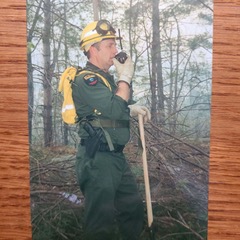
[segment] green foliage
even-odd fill
[[[31,161],[31,165],[32,163],[33,162],[38,161],[43,159],[47,156],[46,155],[43,150],[44,149],[37,149],[33,147],[30,148],[30,152],[31,158],[30,157]],[[31,166],[33,166],[32,164]]]
[[[27,45],[27,52],[30,53],[32,52],[35,47],[35,46],[32,42],[28,42]]]
[[[207,49],[210,49],[212,46],[211,42],[209,40],[209,36],[206,34],[199,34],[188,40],[188,44],[189,48],[193,51],[201,47],[203,47]]]
[[[206,14],[202,12],[200,13],[199,13],[198,17],[204,20],[209,24],[212,24],[213,22],[213,16],[209,14]]]
[[[168,240],[188,240],[207,239],[207,221],[208,217],[206,211],[196,206],[196,202],[190,199],[189,196],[186,196],[183,189],[188,187],[188,179],[181,179],[174,184],[172,183],[168,173],[165,173],[162,164],[160,168],[162,173],[159,173],[159,179],[156,179],[157,171],[155,168],[153,171],[151,164],[156,165],[155,160],[151,159],[152,155],[148,155],[149,161],[148,160],[149,176],[151,187],[153,217],[154,219],[153,224],[153,228],[155,235],[155,240],[165,239]],[[130,160],[131,168],[137,180],[139,189],[143,199],[145,199],[145,187],[143,177],[143,172],[141,156],[138,152],[137,147],[131,146],[131,152],[127,148],[126,154]],[[145,218],[144,229],[139,240],[144,240],[149,239],[149,232],[147,220],[147,210],[146,203],[144,200],[145,211]],[[154,184],[160,186],[157,192],[154,189]]]
[[[156,240],[161,239],[164,235],[164,239],[169,240],[188,240],[207,239],[207,228],[206,230],[207,223],[207,219],[202,220],[198,218],[196,214],[192,213],[188,205],[173,203],[166,208],[160,205],[156,205],[152,208],[155,214],[156,223],[155,221],[155,228]],[[197,236],[201,236],[201,238]]]
[[[73,208],[63,204],[55,206],[53,205],[48,206],[46,203],[43,210],[43,207],[39,207],[35,208],[32,212],[32,217],[33,221],[32,223],[33,229],[32,240],[41,240],[45,239],[50,240],[62,240],[66,239],[77,240],[81,239],[83,232],[82,225],[83,227],[83,207]]]

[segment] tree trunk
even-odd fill
[[[99,0],[93,0],[93,7],[94,17],[94,21],[98,21],[99,19]]]
[[[52,73],[53,71],[50,63],[51,59],[50,52],[50,40],[51,18],[51,5],[50,0],[45,0],[44,5],[44,19],[43,40],[43,53],[44,69],[43,88],[44,92],[43,107],[44,107],[43,112],[44,135],[44,145],[47,147],[52,145],[52,88],[51,90]]]
[[[32,64],[32,54],[31,49],[28,49],[27,58],[28,79],[28,120],[29,138],[29,142],[31,145],[32,141],[32,125],[33,117],[34,99],[34,93],[33,74],[33,69],[34,71]],[[36,13],[33,19],[31,27],[28,32],[27,41],[27,43],[31,43],[33,38],[33,33],[35,29],[37,22],[39,18],[39,13],[42,6],[43,0],[41,0],[39,3]]]
[[[27,56],[27,60],[28,78],[28,122],[29,138],[29,142],[31,145],[32,141],[32,122],[33,116],[34,98],[34,93],[33,78],[33,74],[32,59],[31,52],[29,52]]]
[[[67,32],[66,21],[64,21],[64,34],[65,32],[64,37],[65,35],[64,42],[64,52],[65,64],[65,68],[67,68],[68,53],[67,40]],[[69,129],[67,124],[63,124],[63,137],[64,145],[68,145],[68,139]],[[67,16],[66,12],[67,14],[66,5],[66,0],[64,2],[64,19],[67,20]]]
[[[129,53],[132,60],[133,54],[133,50],[132,35],[132,16],[130,13],[129,20],[129,24],[128,22],[129,26],[128,30],[129,40],[129,49],[130,53]],[[131,83],[130,94],[130,98],[132,101],[133,97],[133,93],[134,89],[133,83]],[[133,5],[132,0],[130,0],[129,10],[130,9],[131,9]],[[135,63],[136,65],[136,60]]]
[[[174,14],[174,16],[177,26],[177,40],[176,57],[176,68],[175,73],[174,86],[175,86],[174,90],[174,94],[173,111],[174,115],[172,128],[171,131],[172,134],[175,134],[177,125],[177,119],[178,113],[177,115],[178,108],[177,110],[178,104],[179,97],[178,99],[178,97],[180,92],[179,91],[178,87],[178,83],[180,79],[179,68],[180,48],[181,44],[181,35],[178,22],[175,16]]]
[[[153,122],[157,122],[161,121],[162,118],[163,120],[164,106],[163,84],[162,73],[161,48],[160,43],[160,31],[159,4],[159,0],[152,0],[152,21],[153,31],[151,55],[152,55],[152,77],[150,87],[151,85],[152,101],[152,106],[151,110]]]
[[[155,0],[153,6],[154,12],[154,20],[152,20],[156,22],[156,39],[155,37],[156,43],[156,52],[155,50],[156,56],[156,61],[157,81],[157,100],[158,98],[157,107],[157,114],[158,114],[157,118],[158,122],[162,123],[164,118],[164,96],[163,85],[162,66],[161,46],[160,37],[160,26],[159,7],[159,0]]]

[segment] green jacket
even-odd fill
[[[115,83],[112,75],[103,71],[89,62],[88,62],[85,69],[90,70],[93,74],[85,73],[81,73],[76,77],[72,86],[72,94],[77,114],[80,119],[93,114],[95,109],[99,113],[98,116],[100,119],[121,120],[125,120],[129,121],[129,112],[128,103],[120,97],[115,94],[117,87]],[[128,126],[123,128],[105,128],[110,135],[112,142],[115,144],[125,145],[129,141],[130,131]],[[108,80],[111,87],[111,90],[104,84],[101,78],[93,73],[98,73]],[[85,138],[87,136],[85,131],[80,126],[79,134],[81,138]]]

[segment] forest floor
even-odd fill
[[[153,125],[147,125],[145,128],[145,134],[149,177],[151,189],[151,195],[154,223],[155,240],[165,239],[170,240],[188,240],[207,239],[208,180],[208,162],[209,142],[197,141],[191,142],[185,138],[178,138]],[[80,191],[76,180],[75,171],[75,159],[76,149],[69,147],[56,147],[48,149],[37,149],[31,150],[31,200],[32,218],[33,240],[61,240],[68,239],[73,240],[81,238],[83,232],[82,227],[83,223],[84,199]],[[124,150],[132,170],[137,180],[140,192],[145,201],[145,187],[143,173],[143,168],[141,150],[139,143],[137,127],[133,125],[132,130],[132,137]],[[140,240],[146,240],[150,239],[147,225],[147,215],[146,218],[145,227]]]

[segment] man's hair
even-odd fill
[[[96,43],[95,43],[91,46],[95,47],[99,52],[100,48],[100,43],[102,42],[98,42]],[[90,51],[86,51],[88,52],[84,51],[85,56],[89,59],[90,59]]]

